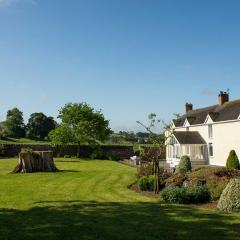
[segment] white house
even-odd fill
[[[230,150],[235,150],[240,159],[240,100],[229,101],[229,94],[225,92],[220,92],[219,97],[219,103],[209,107],[193,110],[193,105],[186,102],[186,113],[179,118],[173,120],[170,128],[171,136],[167,141],[167,162],[173,167],[177,166],[182,155],[188,155],[193,163],[196,165],[201,164],[206,164],[224,166],[226,165],[226,160],[229,154]],[[169,130],[165,132],[169,136]]]

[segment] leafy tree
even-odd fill
[[[31,138],[36,138],[43,139],[48,136],[49,132],[54,129],[56,128],[57,124],[54,120],[53,117],[48,117],[42,113],[41,112],[39,113],[35,113],[31,114],[30,119],[29,117],[28,123],[26,127],[27,131],[27,136]]]
[[[105,141],[112,131],[109,127],[109,121],[105,119],[103,114],[99,111],[95,111],[89,104],[85,103],[71,103],[65,105],[59,112],[58,118],[60,118],[62,122],[55,130],[51,131],[49,135],[51,140],[54,145],[67,144],[78,144],[78,158],[80,155],[80,144],[89,144],[94,145],[98,143],[98,141]]]
[[[7,130],[5,125],[4,122],[0,122],[0,139],[5,138],[7,135]]]
[[[13,108],[7,112],[7,117],[5,122],[4,123],[5,128],[6,126],[7,136],[12,137],[24,137],[25,135],[25,129],[23,117],[23,113],[17,108]]]

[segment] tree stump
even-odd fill
[[[38,152],[34,151],[24,151],[26,152],[21,152],[19,155],[19,160],[18,164],[14,170],[13,169],[13,173],[24,173],[43,172],[57,172],[58,170],[54,163],[53,156],[53,152],[49,151],[44,151]]]

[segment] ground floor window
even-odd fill
[[[208,147],[209,149],[209,156],[211,156],[212,158],[213,154],[213,144],[211,143],[210,142]]]

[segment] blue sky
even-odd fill
[[[102,110],[114,130],[139,130],[135,120],[146,121],[148,112],[156,112],[164,121],[169,121],[174,113],[183,113],[185,101],[193,103],[195,108],[217,103],[217,95],[220,90],[230,89],[231,99],[240,98],[240,1],[200,0],[165,0],[27,0],[0,0],[0,120],[4,120],[7,109],[17,107],[23,111],[26,121],[30,113],[41,111],[48,115],[57,116],[59,108],[66,103],[85,101],[91,104],[94,108]]]

